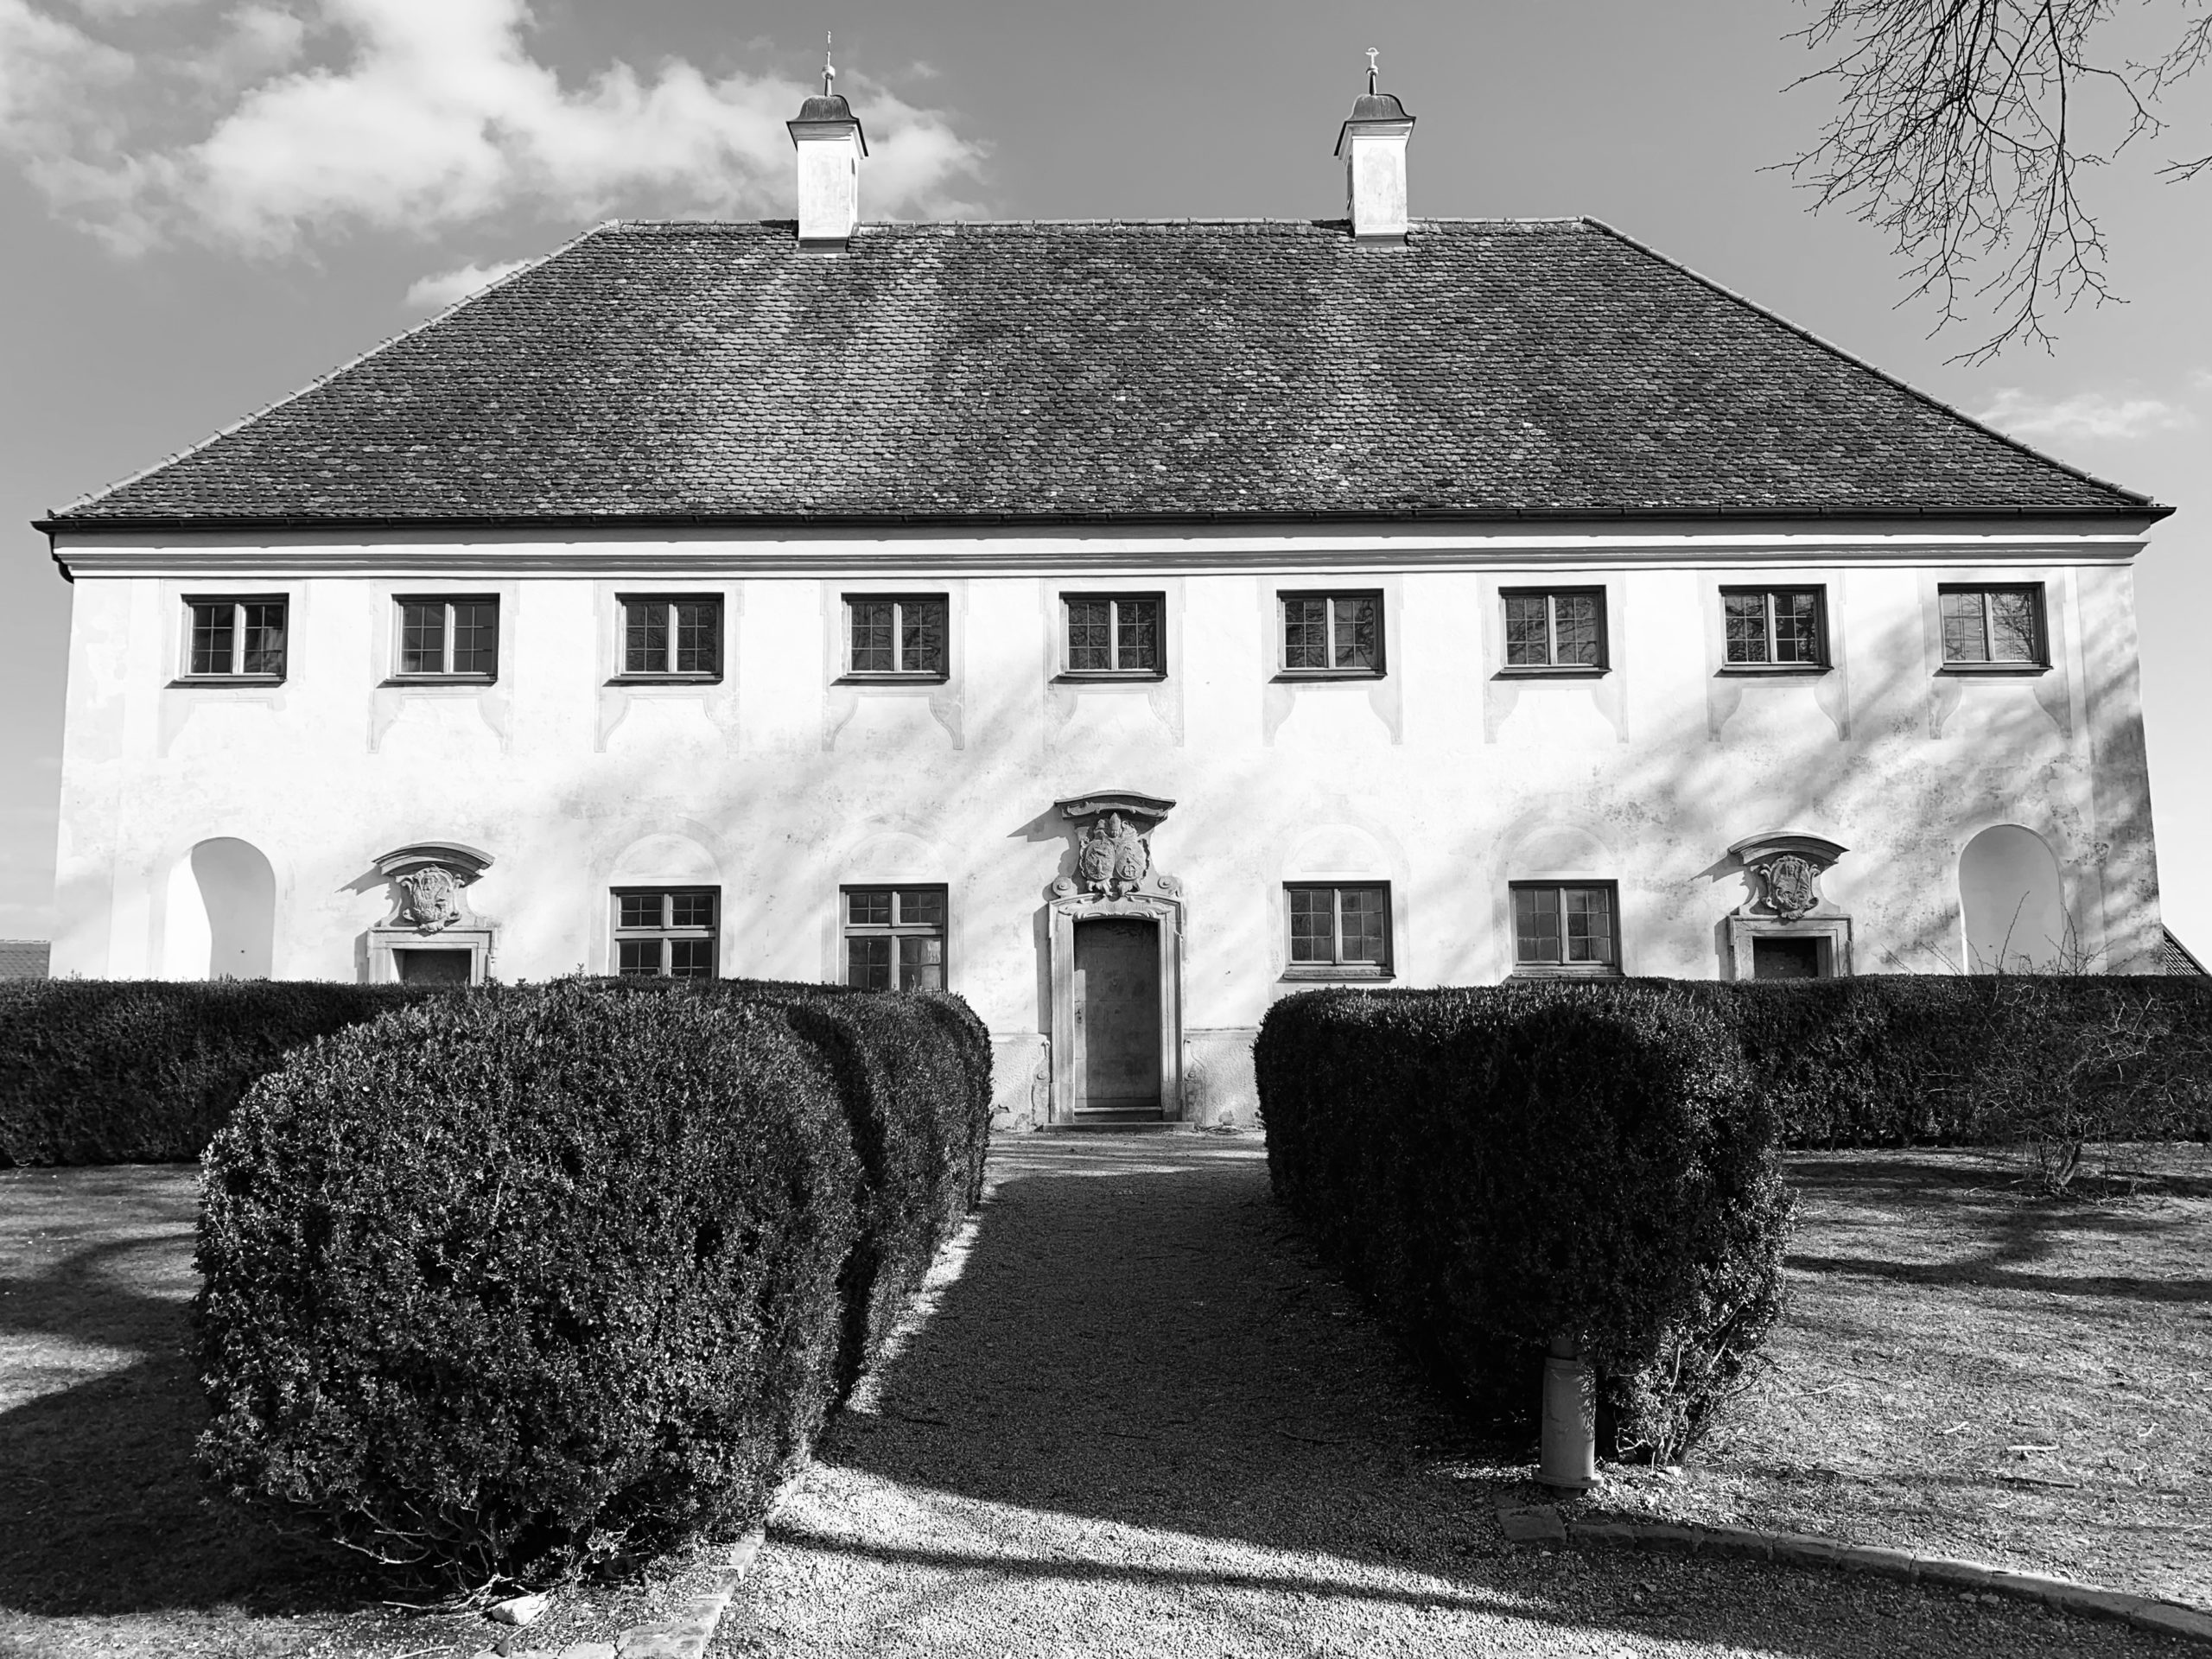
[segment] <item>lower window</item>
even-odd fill
[[[1516,971],[1618,972],[1619,960],[1615,885],[1609,883],[1592,884],[1516,883],[1511,887],[1515,934],[1514,964]]]
[[[715,977],[718,931],[718,890],[713,888],[623,889],[614,893],[616,969],[625,976]]]
[[[943,886],[845,887],[842,891],[846,984],[863,989],[940,990],[945,988],[946,890]]]
[[[1319,970],[1329,974],[1379,975],[1389,972],[1390,953],[1389,886],[1382,883],[1349,885],[1293,884],[1287,887],[1290,971]]]

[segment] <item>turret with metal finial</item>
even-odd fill
[[[865,136],[846,99],[835,90],[834,34],[826,31],[821,92],[805,97],[796,118],[786,124],[797,151],[798,245],[804,252],[841,252],[846,251],[858,220],[859,161],[868,154]]]
[[[1346,162],[1348,209],[1355,238],[1362,243],[1402,245],[1408,231],[1405,149],[1414,123],[1396,96],[1379,90],[1379,49],[1366,49],[1367,89],[1355,99],[1353,111],[1340,130],[1336,154]]]

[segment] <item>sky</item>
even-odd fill
[[[411,325],[479,283],[608,217],[791,215],[788,117],[819,73],[824,30],[871,143],[864,218],[1338,217],[1343,207],[1335,136],[1376,47],[1384,84],[1416,118],[1409,177],[1417,216],[1597,216],[1922,389],[2065,460],[2176,507],[2137,566],[2145,714],[2167,921],[2201,956],[2212,952],[2212,658],[2196,620],[2212,612],[2211,181],[2162,182],[2157,164],[2212,147],[2212,69],[2175,106],[2183,130],[2139,143],[2087,180],[2110,238],[2112,303],[2060,316],[2055,350],[2017,349],[1980,366],[1959,359],[1980,341],[1970,325],[1938,333],[1880,233],[1834,210],[1815,216],[1785,169],[1834,109],[1823,86],[1792,86],[1818,62],[1793,35],[1810,17],[1794,0],[1552,0],[1517,5],[1301,0],[847,0],[709,4],[694,0],[0,0],[0,605],[12,643],[0,670],[0,938],[48,935],[70,593],[29,519],[191,444]],[[2149,30],[2171,6],[2122,19]]]

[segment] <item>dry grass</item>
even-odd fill
[[[1633,1471],[1610,1483],[1596,1506],[1614,1511],[1792,1531],[1980,1559],[2158,1596],[2212,1605],[2212,1150],[2199,1146],[2100,1148],[2088,1175],[2063,1200],[2036,1197],[2025,1160],[1961,1150],[1798,1154],[1789,1160],[1802,1208],[1789,1262],[1790,1307],[1770,1346],[1773,1369],[1731,1412],[1677,1479]]]
[[[66,1659],[340,1654],[418,1657],[471,1654],[488,1645],[493,1628],[474,1616],[417,1615],[383,1605],[396,1591],[361,1573],[354,1560],[283,1539],[258,1520],[208,1499],[188,1460],[205,1410],[184,1351],[187,1303],[198,1281],[192,1263],[197,1171],[188,1166],[0,1171],[0,1656]],[[611,1637],[618,1629],[662,1615],[708,1575],[713,1563],[701,1559],[631,1586],[568,1597],[526,1637],[533,1646]]]

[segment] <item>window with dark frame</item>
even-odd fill
[[[1825,668],[1827,659],[1822,589],[1816,588],[1726,588],[1722,590],[1726,641],[1726,661],[1731,667]]]
[[[1389,888],[1387,883],[1286,885],[1290,971],[1323,971],[1332,975],[1382,975],[1390,971]]]
[[[1378,593],[1285,593],[1279,595],[1281,615],[1281,670],[1288,674],[1313,673],[1375,676],[1383,672],[1382,598]]]
[[[1163,601],[1159,594],[1147,595],[1064,595],[1065,671],[1073,674],[1116,674],[1158,676],[1163,673],[1160,636]]]
[[[1514,967],[1516,971],[1618,972],[1620,960],[1614,884],[1532,883],[1513,883],[1510,888],[1514,923]]]
[[[189,626],[186,675],[192,677],[283,679],[286,671],[287,601],[282,597],[188,599]]]
[[[630,596],[623,598],[623,676],[632,677],[715,679],[721,674],[722,601],[720,595],[696,596]]]
[[[1607,666],[1605,596],[1603,588],[1503,590],[1506,668],[1516,671],[1603,671]]]
[[[399,648],[396,674],[400,677],[491,679],[496,677],[498,649],[498,601],[490,597],[399,599]]]
[[[719,889],[710,887],[620,889],[614,892],[616,972],[620,976],[711,978],[717,976]]]
[[[942,678],[947,677],[949,602],[944,595],[848,595],[848,673],[856,677]]]
[[[941,990],[946,988],[947,890],[942,886],[844,887],[842,890],[846,984],[862,989]]]
[[[2001,669],[2047,666],[2042,585],[1955,586],[1945,584],[1939,588],[1945,666]]]

